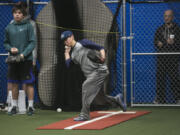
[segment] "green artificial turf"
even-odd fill
[[[59,113],[55,111],[47,110],[36,110],[36,114],[32,116],[22,115],[9,116],[4,112],[0,112],[0,135],[179,135],[180,133],[180,108],[151,108],[145,107],[147,108],[132,108],[127,110],[144,110],[151,111],[152,113],[133,119],[119,124],[112,127],[107,128],[103,130],[36,130],[36,128],[45,125],[69,118],[78,114],[78,112],[63,112]]]

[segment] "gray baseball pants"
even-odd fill
[[[106,78],[109,73],[109,71],[107,70],[97,70],[93,72],[84,82],[82,86],[82,107],[81,111],[80,116],[83,116],[85,118],[90,119],[90,106],[92,102],[98,93],[103,87],[104,86],[104,82]],[[106,98],[108,98],[112,100],[114,98],[110,96],[106,96]]]

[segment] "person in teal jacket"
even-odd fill
[[[5,35],[4,46],[7,51],[8,51],[10,56],[14,56],[15,57],[19,56],[20,60],[20,61],[15,62],[11,63],[8,63],[8,82],[12,83],[12,95],[13,99],[12,106],[13,106],[9,114],[12,115],[17,113],[17,109],[18,89],[19,83],[27,85],[26,86],[28,97],[28,110],[27,115],[32,115],[34,111],[33,106],[34,89],[31,89],[34,81],[34,76],[32,72],[32,59],[33,61],[32,52],[35,47],[36,41],[36,40],[33,27],[28,19],[24,17],[28,14],[27,13],[26,9],[21,6],[15,5],[12,10],[14,21],[5,28]]]
[[[20,1],[16,3],[16,5],[21,6],[21,7],[26,9],[27,13],[27,17],[26,15],[24,19],[29,19],[29,20],[33,27],[34,28],[35,36],[37,35],[36,23],[35,22],[32,18],[33,18],[33,2],[30,2],[28,7],[27,2],[21,1]],[[9,81],[7,84],[7,99],[5,105],[5,109],[7,112],[11,111],[12,105],[12,85]],[[33,51],[33,71],[34,75],[37,75],[36,72],[37,74],[36,70],[37,72],[36,68],[37,69],[36,65],[37,57],[37,44]],[[18,109],[19,107],[18,113],[22,114],[26,113],[26,110],[25,100],[24,100],[19,104],[18,104]],[[19,103],[21,101],[19,101],[20,99],[25,99],[26,98],[21,95],[25,95],[24,96],[26,95],[24,94],[26,90],[25,85],[22,85],[21,90],[18,92],[22,92],[21,93],[18,98],[18,102]],[[14,18],[10,23],[11,25],[14,21]],[[33,85],[31,89],[34,89],[34,85]],[[22,107],[23,103],[25,106],[23,106],[25,108],[22,108]],[[37,78],[35,76],[35,83]]]

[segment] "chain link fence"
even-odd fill
[[[0,27],[1,25],[0,30],[0,102],[4,102],[6,100],[6,96],[5,96],[7,93],[6,88],[7,90],[7,79],[6,75],[7,71],[7,64],[5,62],[6,56],[7,58],[7,53],[4,48],[3,44],[4,36],[4,30],[7,25],[11,20],[12,19],[12,15],[11,10],[12,10],[12,6],[8,5],[10,6],[4,5],[0,5],[0,13],[1,11],[0,18]],[[3,13],[5,14],[2,14]]]
[[[180,2],[172,2],[164,3],[155,1],[152,3],[145,1],[148,3],[131,3],[132,15],[132,32],[134,36],[132,44],[132,51],[131,56],[132,69],[131,74],[132,80],[131,84],[132,90],[132,102],[131,102],[133,106],[161,106],[176,106],[180,105],[180,82],[179,78],[180,47],[180,27],[174,24],[168,27],[164,26],[164,12],[170,9],[174,11],[174,22],[178,25],[180,24],[179,13],[180,6]],[[162,46],[159,44],[159,41],[162,42]],[[166,41],[170,39],[173,42]],[[169,14],[167,16],[171,17]]]

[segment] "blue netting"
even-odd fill
[[[111,84],[114,89],[111,94],[112,96],[113,94],[113,96],[118,94],[119,93],[123,93],[122,86],[122,64],[121,66],[122,60],[122,49],[120,37],[122,36],[122,30],[121,25],[122,27],[121,21],[121,17],[122,17],[121,13],[122,7],[121,7],[118,15],[116,19],[118,26],[119,31],[120,33],[118,47],[116,57],[116,69],[115,66],[115,65],[112,64],[111,69],[110,69],[113,74],[115,69],[117,71],[114,72],[118,73],[116,75],[114,74],[111,75],[112,81],[111,79]],[[116,3],[106,3],[106,6],[111,10],[114,15],[118,7],[118,4]]]

